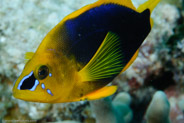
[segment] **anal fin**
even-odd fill
[[[117,86],[106,86],[100,89],[90,93],[82,97],[80,100],[94,100],[106,97],[111,95],[115,93],[117,89]]]

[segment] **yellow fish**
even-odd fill
[[[72,13],[67,16],[49,32],[43,40],[35,53],[30,52],[25,55],[27,62],[22,73],[15,83],[13,90],[13,96],[16,98],[28,101],[51,103],[70,102],[84,100],[93,100],[98,99],[112,95],[117,90],[117,86],[105,86],[110,82],[119,74],[128,68],[138,55],[138,50],[140,46],[149,33],[153,23],[150,17],[151,12],[159,2],[161,0],[149,0],[136,9],[130,0],[98,0],[97,2],[88,5]]]

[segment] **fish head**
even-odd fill
[[[69,80],[66,80],[67,76],[66,75],[68,70],[68,63],[66,62],[66,58],[56,54],[50,53],[35,53],[31,59],[27,62],[24,68],[24,69],[19,77],[16,81],[13,88],[13,96],[16,98],[28,101],[39,102],[47,102],[51,103],[58,99],[58,98],[62,98],[61,96],[62,94],[63,98],[67,95],[67,91],[66,88],[69,87],[70,82],[65,82]],[[71,74],[69,74],[67,78],[71,78]]]

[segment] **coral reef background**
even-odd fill
[[[151,32],[141,47],[138,57],[129,69],[115,79],[112,83],[119,86],[118,92],[114,95],[108,98],[93,102],[82,101],[80,102],[56,104],[51,104],[35,103],[23,101],[13,98],[11,90],[13,86],[13,83],[20,74],[24,66],[24,53],[31,51],[35,51],[45,35],[58,23],[62,20],[63,17],[87,4],[95,2],[97,0],[0,0],[0,122],[16,121],[21,122],[39,122],[37,123],[52,122],[75,123],[83,122],[88,123],[100,122],[100,117],[106,118],[98,111],[110,112],[106,115],[116,119],[115,122],[135,123],[142,123],[149,122],[147,114],[149,108],[148,107],[150,103],[155,92],[159,90],[163,91],[167,97],[169,105],[167,103],[165,107],[169,107],[169,118],[171,123],[184,123],[184,52],[184,0],[164,0],[157,6],[152,15],[154,22],[154,26]],[[134,5],[137,6],[146,1],[147,0],[133,0]],[[125,111],[123,112],[117,112],[117,108]],[[98,106],[101,110],[96,110]],[[122,92],[126,92],[126,94],[122,94]],[[103,103],[103,106],[99,105]]]

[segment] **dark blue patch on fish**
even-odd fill
[[[75,56],[77,61],[86,65],[94,55],[104,39],[106,35],[109,31],[113,32],[119,35],[121,39],[122,47],[122,53],[124,57],[124,59],[122,62],[122,69],[124,64],[125,66],[134,54],[135,52],[140,46],[150,31],[151,28],[150,23],[150,12],[148,9],[144,11],[141,13],[139,13],[129,8],[115,4],[105,4],[91,9],[83,13],[75,18],[68,20],[65,22],[65,26],[69,40],[68,43],[69,54],[70,54]]]

